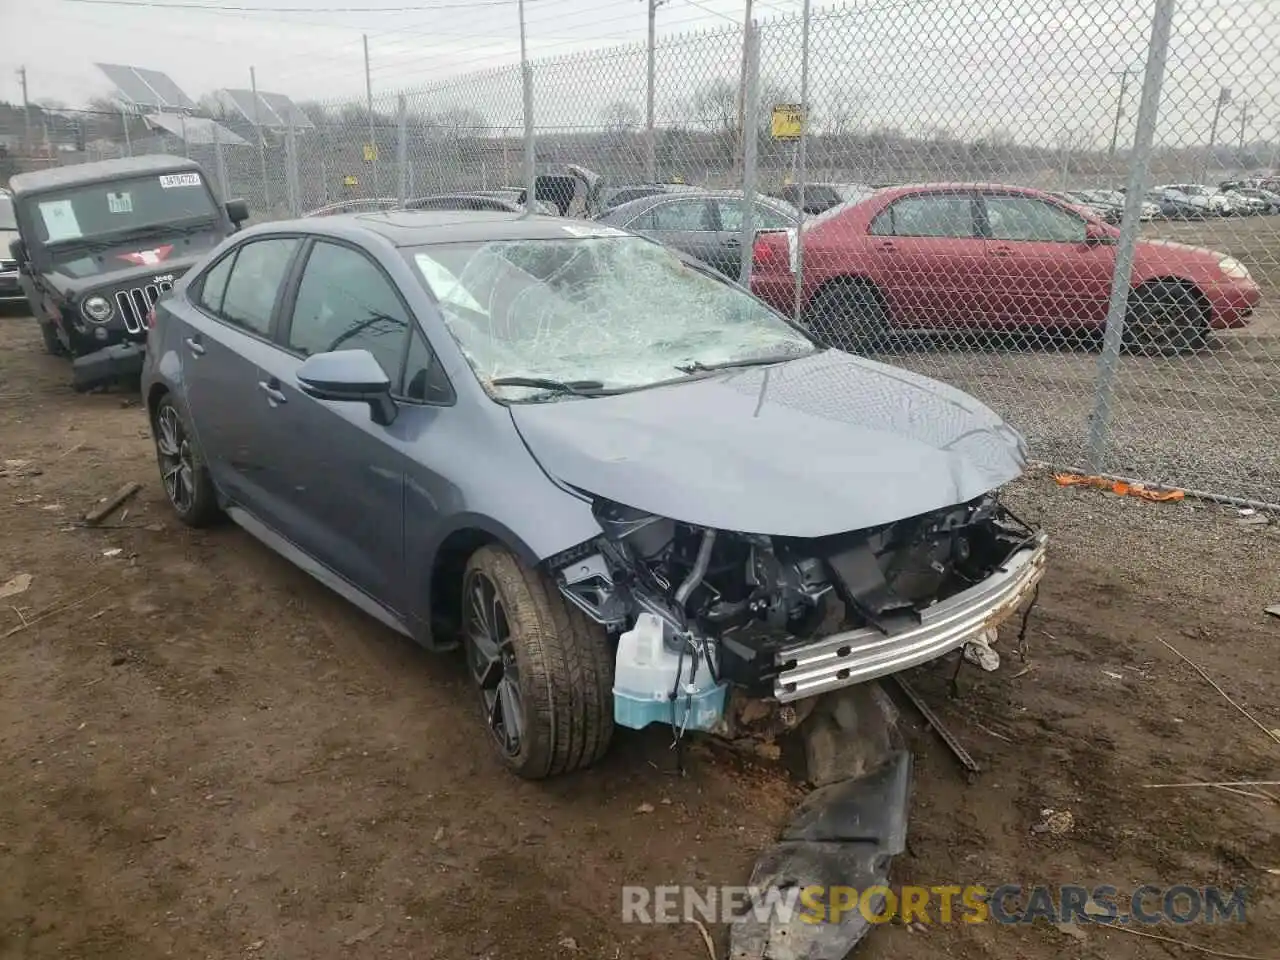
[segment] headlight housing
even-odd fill
[[[110,302],[102,296],[90,296],[82,304],[81,310],[86,319],[94,323],[104,323],[111,319],[114,311]]]
[[[1251,276],[1245,265],[1236,259],[1228,256],[1218,259],[1218,265],[1221,270],[1226,276],[1237,279],[1247,279]]]

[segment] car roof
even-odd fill
[[[542,239],[576,239],[604,235],[622,235],[614,229],[589,221],[555,216],[498,211],[418,210],[392,210],[383,212],[354,213],[260,224],[243,232],[244,237],[275,233],[302,233],[331,236],[357,241],[372,234],[382,238],[398,248],[442,243]]]
[[[112,181],[121,178],[178,171],[201,170],[198,163],[185,157],[160,154],[115,159],[63,166],[13,175],[10,179],[10,188],[15,198],[27,194],[76,185]]]
[[[710,189],[698,189],[690,195],[682,192],[673,197],[671,193],[657,193],[637,198],[610,208],[602,217],[611,219],[616,215],[638,214],[653,207],[678,200],[693,199],[701,200],[728,199],[741,200],[744,191],[731,189],[718,190]],[[798,217],[800,213],[788,203],[779,198],[762,193],[756,193],[756,201]]]

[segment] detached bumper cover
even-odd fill
[[[779,651],[775,659],[781,670],[775,682],[774,695],[778,701],[788,702],[885,676],[927,662],[964,645],[1010,617],[1030,596],[1044,572],[1047,537],[1042,533],[1034,544],[1016,554],[1005,567],[978,584],[922,611],[919,624],[888,636],[873,627],[842,632]]]
[[[141,371],[145,354],[145,343],[131,341],[111,345],[74,359],[72,363],[73,385],[78,389],[84,389],[124,377],[138,375]]]

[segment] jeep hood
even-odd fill
[[[215,246],[221,241],[221,237],[192,236],[174,243],[172,249],[154,263],[133,263],[123,258],[122,252],[139,254],[160,249],[167,245],[148,241],[140,246],[137,242],[122,246],[120,250],[85,252],[82,257],[74,254],[55,265],[44,275],[47,281],[66,296],[77,296],[92,290],[121,286],[130,283],[150,283],[155,277],[170,274],[181,275],[201,260]]]
[[[830,350],[781,364],[738,369],[617,395],[510,405],[511,416],[531,452],[550,476],[585,492],[661,516],[722,530],[807,538],[872,527],[970,500],[1019,476],[1026,461],[1026,446],[1020,435],[983,404],[951,387],[894,367]]]

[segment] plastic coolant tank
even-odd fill
[[[615,723],[638,730],[654,722],[669,724],[672,718],[671,695],[679,676],[678,695],[675,704],[675,724],[690,730],[708,730],[715,726],[724,711],[727,685],[714,682],[711,668],[704,657],[687,648],[683,656],[664,642],[666,631],[664,622],[652,614],[640,613],[633,629],[623,633],[619,638],[613,691]]]

